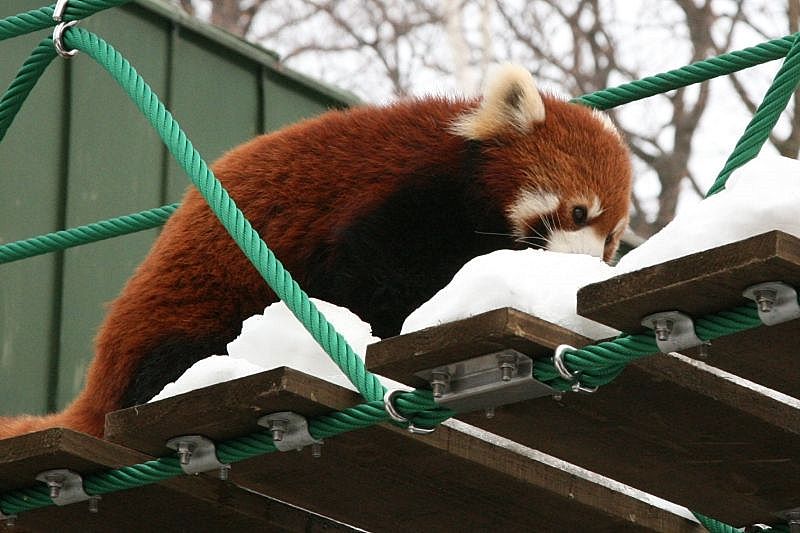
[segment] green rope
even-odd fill
[[[786,107],[800,80],[800,38],[796,38],[783,63],[762,101],[728,159],[716,180],[709,190],[706,196],[710,196],[723,189],[728,178],[734,170],[756,157]]]
[[[53,46],[52,38],[48,37],[39,44],[22,66],[0,101],[0,140],[1,142],[22,105],[45,70],[57,55]]]
[[[625,334],[613,340],[590,345],[577,349],[569,349],[564,351],[564,361],[568,369],[574,373],[579,373],[581,384],[592,387],[601,386],[609,383],[619,375],[627,364],[639,358],[659,353],[653,332],[649,331],[645,333],[631,335]],[[702,341],[712,341],[718,338],[761,326],[755,302],[694,319],[695,332]],[[561,390],[568,390],[571,384],[560,377],[553,364],[553,358],[545,358],[534,361],[534,378]]]
[[[73,228],[10,243],[0,246],[0,264],[6,263],[72,247],[115,237],[161,226],[178,207],[178,202],[160,207],[93,223]]]
[[[698,521],[711,533],[743,533],[744,529],[742,528],[737,528],[696,512],[692,513]],[[778,526],[767,527],[763,529],[752,531],[760,531],[764,533],[789,533],[789,529],[788,525],[776,525]]]
[[[89,495],[100,495],[160,482],[183,474],[177,457],[173,455],[138,464],[88,475],[84,479],[84,488]],[[370,402],[310,420],[309,431],[315,439],[324,439],[357,429],[369,427],[389,419],[382,402]],[[216,447],[218,459],[223,463],[230,464],[277,451],[269,431],[262,430],[249,435],[218,443]],[[0,510],[7,516],[52,505],[46,485],[40,484],[35,487],[10,491],[0,495]],[[431,410],[438,415],[430,419],[433,426],[450,417],[453,413],[447,410],[437,410],[430,391],[411,394],[412,404],[421,409]],[[402,412],[404,403],[398,400],[398,407]],[[404,415],[413,417],[413,413],[404,412]]]
[[[55,3],[51,5],[11,16],[0,20],[0,41],[50,27],[55,26],[56,22],[52,19]],[[125,4],[131,0],[69,0],[63,19],[69,21],[83,19],[99,11]]]
[[[610,88],[600,90],[574,98],[572,102],[603,110],[711,79],[786,56],[794,42],[795,36],[791,35],[737,51],[727,53],[691,64],[683,67]]]
[[[692,512],[696,519],[711,533],[742,533],[743,529],[736,528],[727,524],[725,524],[719,521],[696,512]]]

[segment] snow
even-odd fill
[[[800,161],[772,154],[764,154],[736,170],[728,180],[724,190],[696,204],[682,209],[673,221],[642,245],[625,255],[616,267],[623,272],[637,270],[651,265],[737,241],[775,229],[800,237],[800,216],[796,213],[800,202]]]
[[[456,274],[450,283],[410,315],[403,324],[402,333],[408,333],[447,322],[476,315],[485,311],[502,307],[513,307],[595,339],[615,336],[619,331],[577,315],[576,310],[576,295],[579,288],[589,283],[605,279],[615,274],[615,269],[598,258],[580,254],[570,254],[528,249],[524,250],[500,250],[471,260]]]
[[[284,366],[289,366],[299,371],[316,376],[344,387],[353,388],[349,381],[328,355],[316,342],[310,334],[291,313],[283,302],[268,306],[262,315],[256,315],[245,320],[241,334],[227,346],[228,353],[232,359],[241,359],[268,369]],[[381,340],[372,335],[371,327],[349,310],[317,299],[310,299],[340,334],[345,338],[356,353],[362,357],[366,350],[367,345]]]
[[[214,355],[197,362],[184,373],[177,381],[167,384],[162,391],[149,401],[152,402],[160,400],[219,383],[236,379],[263,371],[264,368],[241,359],[233,359],[226,356]]]
[[[241,334],[227,345],[228,356],[215,355],[199,361],[185,372],[177,381],[167,385],[151,402],[159,400],[224,381],[231,380],[275,368],[285,366],[326,380],[340,386],[355,390],[347,378],[283,303],[268,305],[263,314],[250,317],[244,321]],[[381,340],[371,334],[371,327],[347,309],[319,300],[311,299],[326,318],[348,342],[356,353],[363,357],[367,345]],[[397,386],[394,382],[386,379],[385,386]]]

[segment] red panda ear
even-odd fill
[[[529,71],[520,66],[509,64],[504,64],[496,69],[485,89],[482,102],[478,108],[457,118],[453,125],[453,131],[459,135],[472,140],[487,140],[510,128],[525,131],[534,123],[544,122],[545,116],[545,108],[537,87]]]

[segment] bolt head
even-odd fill
[[[663,318],[658,318],[653,321],[653,329],[657,339],[660,341],[668,341],[672,330],[675,323],[671,320]]]
[[[178,442],[177,452],[181,465],[188,465],[192,454],[192,450],[190,445],[186,442]]]
[[[276,419],[274,420],[270,420],[269,424],[269,428],[271,432],[272,436],[274,442],[278,442],[282,441],[285,434],[288,428],[288,420],[282,419]]]
[[[450,375],[444,371],[434,371],[431,375],[430,385],[434,398],[441,398],[446,391],[450,381]]]
[[[766,313],[771,312],[774,307],[777,296],[777,291],[770,289],[761,289],[755,291],[753,294],[760,311]]]
[[[63,482],[63,477],[57,474],[55,475],[49,475],[45,478],[47,486],[49,487],[49,495],[51,499],[55,499],[59,497]]]
[[[99,503],[101,499],[101,496],[97,495],[93,496],[91,496],[89,500],[88,507],[90,513],[98,513],[99,511]]]
[[[312,456],[315,460],[321,458],[322,454],[322,442],[316,442],[312,444],[311,448],[312,452]]]

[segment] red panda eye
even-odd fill
[[[605,244],[606,246],[610,245],[613,241],[614,239],[614,235],[612,234],[608,234],[605,240]]]
[[[582,225],[586,223],[587,219],[587,211],[586,207],[582,206],[575,206],[572,211],[572,216],[574,223],[578,225]]]

